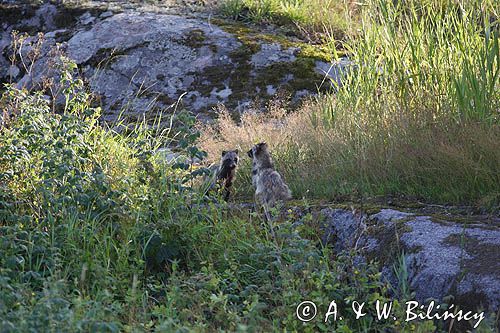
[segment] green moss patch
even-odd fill
[[[204,33],[203,30],[199,29],[193,29],[195,30],[191,30],[185,34],[184,43],[186,43],[184,44],[193,48],[198,48],[204,45],[204,42],[206,38]]]
[[[406,225],[406,222],[414,219],[414,217],[409,217],[394,221],[392,228],[385,225],[372,224],[367,227],[367,234],[371,237],[377,240],[380,245],[379,249],[373,253],[367,253],[367,260],[375,260],[379,263],[381,267],[394,262],[397,257],[401,254],[402,250],[399,240],[404,233],[412,231],[410,227]],[[411,251],[417,251],[420,250],[416,248]]]
[[[222,66],[214,66],[206,68],[193,85],[193,89],[198,91],[203,95],[209,95],[214,88],[225,89],[224,81],[232,92],[225,106],[231,108],[236,107],[241,101],[250,100],[265,102],[273,98],[267,92],[267,87],[271,86],[287,95],[292,95],[298,91],[306,90],[315,93],[323,80],[323,76],[315,72],[315,61],[330,61],[332,57],[325,47],[310,45],[306,43],[292,41],[281,35],[274,35],[256,31],[242,24],[215,19],[213,23],[234,36],[241,42],[241,46],[229,54],[232,65]],[[296,61],[286,62],[276,62],[264,67],[254,68],[251,62],[252,56],[260,51],[262,44],[271,44],[273,43],[280,45],[282,49],[297,48]],[[204,36],[194,30],[186,40],[192,42],[192,47],[198,47]]]
[[[458,234],[454,234],[447,237],[443,242],[450,245],[459,247],[464,249],[466,253],[473,257],[472,259],[464,259],[462,264],[464,269],[478,274],[491,275],[500,276],[500,263],[497,258],[500,258],[500,247],[494,244],[484,243],[476,239]]]

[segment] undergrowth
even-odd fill
[[[105,128],[98,120],[100,111],[88,105],[89,97],[84,91],[80,81],[71,76],[73,66],[69,64],[70,71],[63,74],[66,105],[55,114],[42,95],[8,87],[1,100],[2,109],[8,116],[0,132],[0,332],[186,332],[229,331],[233,332],[312,331],[367,332],[385,330],[428,332],[436,329],[434,322],[376,321],[373,306],[363,318],[356,319],[350,307],[354,300],[387,301],[391,295],[375,264],[354,262],[355,255],[333,253],[330,248],[321,246],[317,238],[301,236],[300,225],[312,217],[291,214],[275,226],[275,238],[258,215],[243,209],[231,209],[223,203],[200,194],[192,184],[202,171],[189,161],[206,156],[192,144],[199,136],[192,126],[194,120],[185,113],[174,115],[178,127],[164,130],[140,125],[125,134]],[[295,308],[303,300],[315,301],[321,312],[317,319],[305,324],[296,319]],[[322,317],[332,300],[336,301],[344,320],[324,322]],[[175,162],[168,162],[155,152],[166,143],[180,155]],[[403,299],[394,302],[394,314],[403,319]]]

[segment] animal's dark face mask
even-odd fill
[[[230,151],[223,151],[222,154],[222,164],[223,168],[226,168],[231,170],[236,168],[238,163],[238,150],[234,150]]]

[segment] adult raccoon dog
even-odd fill
[[[239,153],[237,148],[236,150],[222,151],[221,160],[219,165],[215,165],[210,168],[213,175],[211,180],[209,186],[208,190],[212,190],[216,188],[222,191],[222,194],[225,201],[228,201],[231,193],[231,188],[235,179],[236,171],[239,159],[238,153]]]
[[[275,206],[279,202],[287,200],[291,198],[291,192],[279,173],[274,168],[273,163],[266,143],[262,142],[253,146],[247,153],[250,158],[252,158],[252,183],[255,188],[255,197],[257,202],[264,207],[267,215],[267,209]]]

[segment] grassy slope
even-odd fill
[[[271,106],[268,115],[248,115],[240,125],[222,116],[219,122],[203,130],[201,146],[213,156],[218,156],[218,150],[238,146],[244,150],[257,141],[265,140],[272,146],[278,165],[290,183],[297,197],[332,199],[338,197],[367,197],[377,195],[402,195],[439,203],[471,204],[496,210],[500,201],[500,157],[498,146],[500,139],[499,114],[500,106],[498,6],[493,2],[467,2],[461,7],[452,1],[425,1],[394,5],[389,1],[367,1],[356,17],[359,32],[344,38],[343,47],[350,55],[353,65],[335,95],[321,97],[305,106],[298,114],[285,115],[286,108],[276,113]],[[287,15],[285,1],[267,1],[275,6],[269,12],[270,17]],[[268,2],[241,1],[249,10]],[[308,16],[304,16],[295,22],[312,25]],[[304,11],[312,9],[303,2]]]
[[[353,265],[353,256],[336,256],[330,249],[318,247],[317,233],[309,228],[316,225],[311,215],[286,217],[288,221],[303,221],[296,230],[280,223],[277,240],[271,238],[268,225],[249,211],[234,211],[210,204],[190,186],[193,175],[183,164],[171,166],[154,156],[155,149],[166,144],[173,144],[185,155],[200,155],[193,145],[198,136],[192,129],[192,119],[183,116],[174,120],[181,129],[163,132],[140,126],[127,135],[105,130],[96,120],[100,112],[90,108],[78,82],[67,75],[65,83],[73,87],[65,112],[52,114],[41,96],[12,89],[2,96],[0,107],[16,115],[0,131],[0,331],[12,332],[27,331],[153,331],[164,332],[187,331],[322,331],[355,332],[391,330],[406,332],[430,332],[436,330],[433,322],[374,321],[373,312],[357,321],[348,310],[351,300],[373,301],[390,297],[387,288],[373,265],[359,268]],[[418,95],[403,110],[398,107],[405,99],[395,93],[400,87],[393,71],[383,83],[380,96],[368,87],[374,71],[363,76],[368,82],[359,82],[353,77],[356,94],[348,90],[335,97],[327,97],[286,118],[286,126],[270,127],[268,117],[250,116],[243,131],[227,119],[222,122],[222,145],[236,145],[234,130],[249,134],[239,144],[244,148],[255,140],[265,138],[272,142],[276,158],[297,194],[316,191],[315,196],[324,197],[359,189],[372,193],[376,190],[352,184],[370,184],[370,177],[379,185],[393,184],[395,178],[402,180],[391,189],[396,193],[414,183],[419,195],[431,198],[429,189],[434,188],[438,197],[443,194],[440,182],[431,186],[420,180],[439,171],[448,172],[429,179],[436,182],[464,170],[451,194],[470,189],[472,200],[497,194],[488,185],[499,179],[494,167],[498,157],[492,147],[498,140],[497,119],[490,119],[491,109],[480,115],[463,111],[455,113],[458,99],[449,94],[449,84],[443,81],[445,96],[435,95],[425,76],[416,90],[431,93]],[[326,324],[318,319],[304,326],[295,319],[294,306],[307,298],[324,307],[333,299],[338,301],[345,320]],[[417,164],[410,170],[407,164],[422,160],[415,157],[406,159],[414,150],[397,150],[404,144],[423,153],[446,151],[452,152],[436,162],[436,153],[423,161],[427,173],[413,174],[422,168]],[[207,130],[202,136],[212,154],[222,148]],[[410,298],[404,279],[396,292],[400,301]],[[485,332],[491,331],[492,317],[479,328]],[[394,304],[396,316],[404,319],[400,302]],[[275,110],[275,117],[283,121],[282,110]],[[429,112],[416,115],[417,106]],[[462,185],[476,178],[476,186]],[[399,170],[407,170],[406,177],[400,178]],[[442,105],[428,96],[439,96]],[[471,167],[463,161],[477,160]],[[494,112],[499,105],[490,102]]]
[[[330,250],[317,247],[317,235],[309,229],[313,216],[287,216],[288,221],[302,220],[304,225],[296,229],[286,222],[275,228],[277,239],[271,237],[268,225],[252,212],[230,210],[222,204],[212,204],[189,185],[194,174],[184,164],[170,165],[154,156],[154,151],[164,143],[175,144],[184,155],[200,155],[191,144],[198,135],[190,130],[192,119],[182,116],[174,122],[187,125],[176,133],[175,138],[139,126],[127,136],[103,129],[97,121],[100,112],[87,106],[88,96],[83,91],[69,94],[66,110],[61,114],[54,114],[41,96],[9,88],[2,98],[2,108],[14,115],[0,131],[0,318],[0,332],[50,331],[63,332],[219,331],[311,331],[337,329],[346,333],[389,328],[404,330],[414,327],[421,332],[433,331],[434,323],[373,322],[374,312],[358,321],[347,308],[353,298],[372,302],[376,299],[387,300],[388,291],[375,266],[354,267],[351,256],[336,256]],[[294,307],[305,298],[326,306],[334,298],[344,313],[344,320],[326,325],[318,320],[304,327],[295,317]],[[402,307],[395,304],[395,313],[402,318]],[[299,231],[312,236],[308,239],[300,236]],[[80,89],[77,81],[73,88]]]

